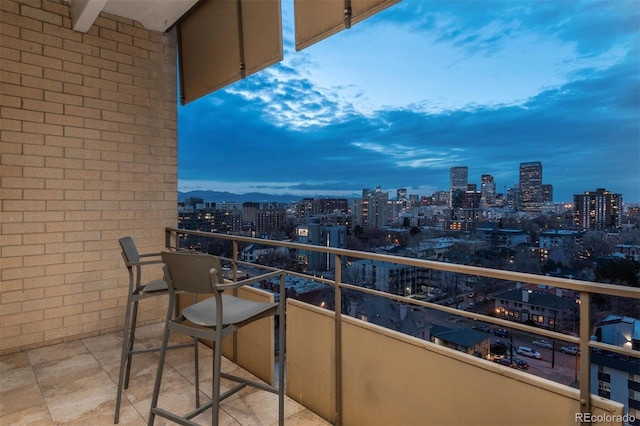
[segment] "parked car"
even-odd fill
[[[538,352],[528,347],[524,346],[520,346],[519,348],[518,346],[517,352],[518,354],[533,358],[540,359],[542,358],[541,354]]]
[[[529,364],[524,360],[520,358],[514,358],[513,361],[515,365],[516,365],[518,369],[527,369],[529,368]]]
[[[499,329],[494,329],[493,332],[494,335],[500,337],[507,338],[509,337],[509,333],[507,330],[497,328]]]
[[[579,353],[579,348],[574,346],[562,346],[560,350],[561,350],[562,353],[573,355],[578,355]]]
[[[476,325],[472,326],[472,329],[486,333],[491,333],[491,331],[489,327],[484,325]]]
[[[517,366],[516,364],[511,362],[509,358],[497,358],[493,360],[495,361],[494,362],[498,363],[498,364],[513,368],[517,368]]]
[[[540,339],[542,340],[533,341],[532,345],[544,348],[549,348],[549,349],[553,348],[553,346],[551,342],[544,340]]]

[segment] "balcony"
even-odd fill
[[[115,392],[114,375],[124,319],[127,281],[117,241],[123,235],[133,235],[142,252],[176,248],[180,237],[190,232],[174,229],[177,219],[177,152],[176,33],[149,30],[131,18],[102,11],[85,34],[74,30],[68,2],[47,0],[4,0],[0,2],[1,47],[0,150],[0,334],[1,376],[0,423],[47,424],[75,424],[90,416],[92,424],[111,424]],[[479,268],[273,241],[273,246],[331,255],[336,268],[330,277],[315,277],[315,281],[332,290],[334,310],[292,299],[288,300],[286,368],[288,423],[297,424],[393,425],[398,424],[575,424],[577,412],[602,416],[602,424],[621,424],[622,405],[590,393],[589,349],[601,349],[636,358],[638,352],[590,341],[590,322],[580,322],[577,337],[419,301],[354,285],[342,275],[343,260],[360,258],[466,275],[548,285],[580,292],[579,316],[587,318],[594,293],[639,300],[639,290]],[[563,340],[580,347],[575,384],[571,386],[500,365],[346,315],[341,296],[349,291],[469,320],[479,320],[549,339]],[[254,394],[243,394],[223,409],[240,424],[272,424],[277,406],[252,400]],[[154,366],[137,370],[123,415],[129,424],[144,423]],[[242,336],[238,336],[238,352],[229,354],[228,368],[242,368],[261,378],[265,373],[254,361],[272,360],[273,353],[243,350]],[[165,309],[164,301],[147,301],[138,316],[146,326],[141,345],[157,338]],[[188,354],[170,356],[180,386],[177,395],[189,395]],[[266,241],[226,235],[200,234],[204,237],[239,245]],[[246,266],[233,257],[229,260],[235,273]],[[289,276],[306,278],[293,270]]]
[[[331,279],[309,276],[289,270],[288,275],[315,280],[333,289],[337,309],[331,310],[291,298],[287,300],[286,333],[286,417],[289,424],[360,424],[375,425],[432,423],[437,424],[512,424],[514,418],[530,424],[573,424],[580,412],[606,419],[605,424],[623,424],[623,405],[590,393],[590,348],[602,349],[636,357],[635,351],[590,341],[590,321],[581,322],[578,337],[355,286],[341,281],[342,259],[368,259],[465,274],[545,284],[580,291],[580,311],[587,319],[591,294],[608,294],[639,299],[640,292],[636,289],[354,251],[243,237],[166,228],[166,249],[175,249],[186,234],[231,242],[237,255],[239,246],[254,243],[321,252],[335,257],[335,276]],[[10,423],[64,424],[81,423],[90,418],[94,424],[108,424],[112,422],[121,339],[120,333],[115,332],[2,356],[2,406],[0,418]],[[502,327],[575,343],[584,355],[576,359],[576,387],[507,367],[343,314],[342,293],[346,289],[386,298],[391,303],[399,302],[471,320],[480,320]],[[239,397],[223,403],[224,424],[277,424],[277,403],[274,395],[254,391],[241,393]],[[157,355],[148,353],[146,363],[134,360],[131,384],[121,414],[122,424],[143,424],[146,418],[155,371]],[[236,345],[239,353],[230,352],[223,368],[242,368],[260,378],[265,373],[259,369],[263,359],[270,359],[267,376],[280,366],[274,352],[255,340],[274,338],[262,328],[260,336],[238,335]],[[172,381],[161,402],[189,406],[193,397],[192,351],[182,349],[168,354]],[[162,323],[155,323],[141,328],[138,345],[154,345],[160,340]],[[227,257],[232,275],[256,266],[236,259]],[[211,351],[203,346],[201,366],[210,373]],[[206,412],[197,419],[207,424],[210,420]],[[257,293],[272,298],[268,291],[257,289]],[[205,393],[210,379],[204,379],[202,388]],[[243,339],[253,342],[252,347],[244,346]]]

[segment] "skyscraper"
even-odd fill
[[[545,203],[549,203],[553,202],[553,185],[549,184],[543,184],[542,187],[542,202]]]
[[[406,203],[407,199],[407,192],[406,188],[399,188],[401,189],[397,189],[397,201],[401,202]]]
[[[496,187],[493,176],[489,174],[482,174],[481,177],[481,207],[486,208],[494,206],[495,203]]]
[[[468,166],[461,166],[459,167],[450,167],[450,184],[449,205],[452,206],[453,202],[453,195],[454,191],[459,190],[464,192],[467,190],[468,180]]]
[[[619,228],[621,223],[622,203],[622,194],[612,194],[604,188],[600,188],[595,191],[588,191],[583,194],[574,195],[574,216],[576,225],[581,229],[586,230],[603,230],[609,228]]]
[[[521,207],[521,209],[532,211],[539,210],[542,204],[542,164],[539,160],[535,162],[520,163],[519,179]]]

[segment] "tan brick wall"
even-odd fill
[[[117,239],[128,234],[135,238],[141,252],[160,251],[164,246],[164,227],[175,225],[177,220],[177,147],[176,44],[175,35],[148,31],[136,22],[102,13],[86,34],[72,31],[68,4],[61,1],[37,0],[0,0],[0,354],[116,330],[123,328],[128,280]],[[160,321],[166,313],[166,300],[142,302],[139,317],[144,322]],[[146,278],[161,276],[157,267]]]

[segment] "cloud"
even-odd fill
[[[449,187],[449,167],[467,164],[471,182],[479,183],[481,173],[493,174],[500,191],[517,183],[519,162],[543,161],[543,180],[554,185],[557,200],[570,200],[573,194],[602,187],[624,194],[626,200],[640,201],[640,86],[637,12],[630,2],[431,2],[429,7],[412,0],[395,7],[307,50],[289,56],[284,62],[179,109],[179,179],[182,185],[216,185],[216,189],[244,193],[259,189],[264,192],[306,194],[353,193],[380,185],[391,193],[401,187],[413,188],[424,196]],[[609,30],[587,32],[590,23]]]

